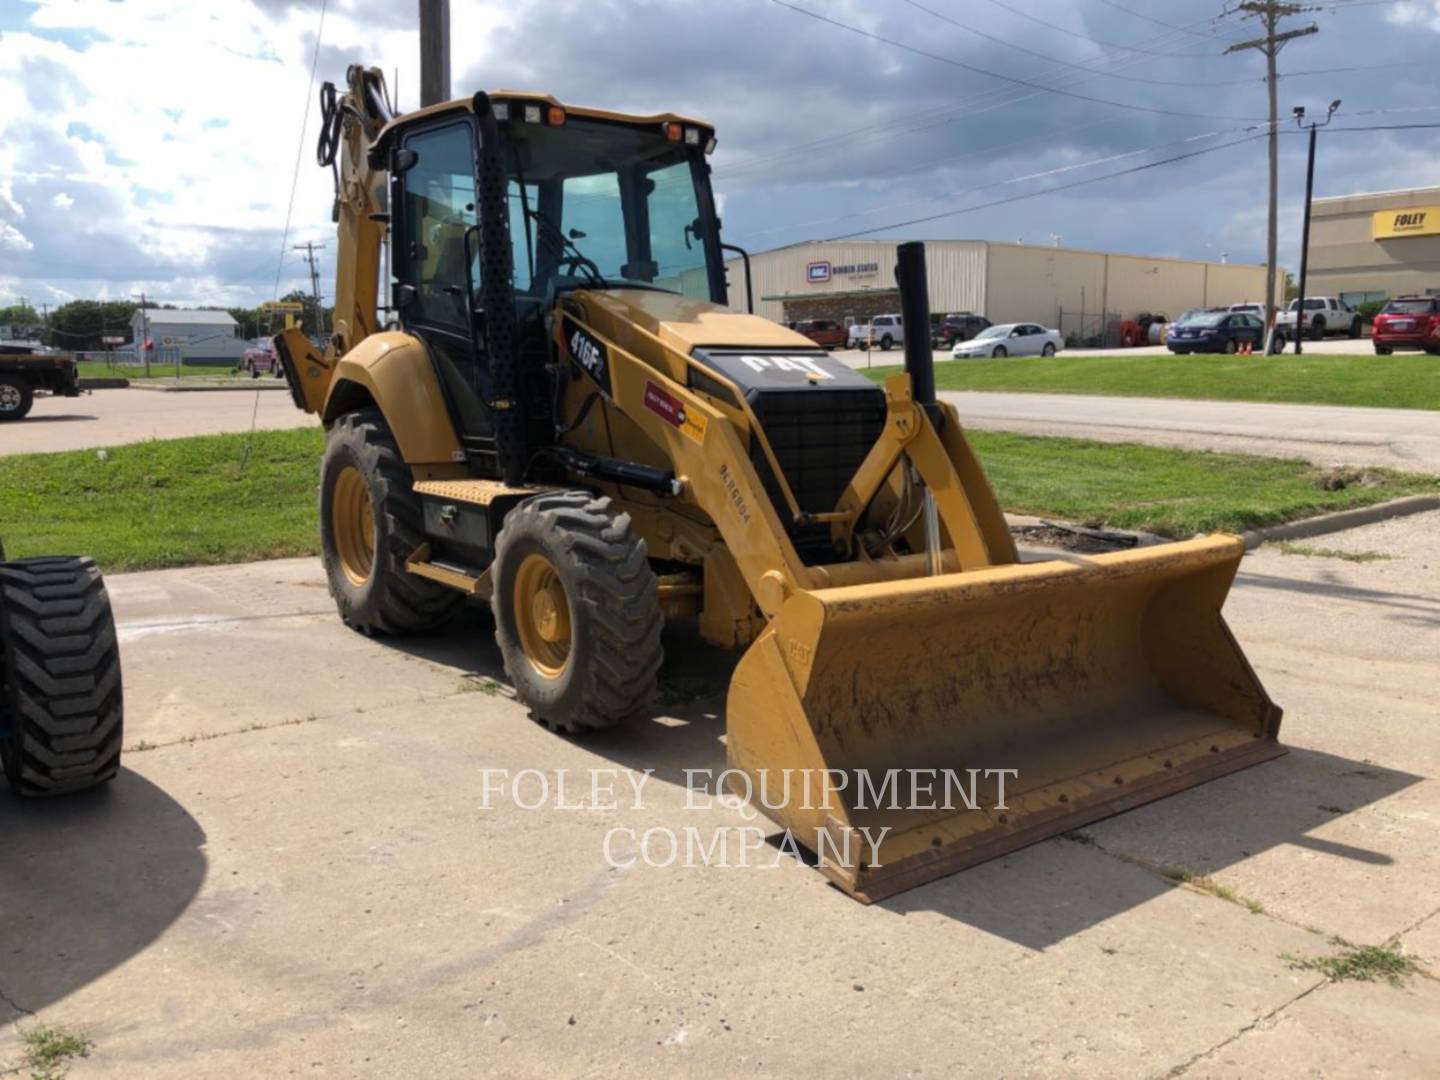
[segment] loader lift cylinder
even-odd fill
[[[902,319],[904,327],[905,368],[910,377],[912,398],[924,410],[932,425],[939,431],[942,415],[937,405],[934,377],[934,363],[929,334],[930,316],[924,242],[905,242],[898,246],[895,274],[900,293]],[[927,487],[923,496],[923,522],[929,574],[938,577],[943,569],[938,509],[932,492]]]

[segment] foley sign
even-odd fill
[[[1440,235],[1440,206],[1426,206],[1374,212],[1372,223],[1372,239],[1382,239],[1413,236],[1427,236]]]

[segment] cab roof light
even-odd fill
[[[683,133],[683,125],[677,122],[667,122],[662,125],[666,137],[668,141],[675,142],[681,141]]]
[[[700,134],[699,129],[692,127],[686,127],[684,130],[684,143],[688,146],[700,146]]]
[[[717,144],[717,138],[712,134],[705,143],[704,151],[706,155],[714,154]]]
[[[497,121],[506,122],[510,119],[510,104],[507,102],[498,102],[492,104],[492,111]]]
[[[552,104],[548,109],[548,114],[547,118],[548,122],[551,126],[563,126],[566,121],[566,114],[563,108]]]
[[[524,122],[539,124],[542,118],[541,106],[537,103],[527,103],[524,107]]]

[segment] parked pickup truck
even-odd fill
[[[26,416],[31,409],[36,391],[44,391],[58,396],[75,397],[80,393],[76,364],[70,356],[50,350],[32,342],[0,342],[0,422],[18,420]]]
[[[903,318],[898,314],[876,315],[869,324],[853,324],[849,330],[848,345],[853,348],[868,349],[873,345],[877,346],[883,351],[887,351],[895,345],[904,344]]]
[[[1328,335],[1346,335],[1352,338],[1361,338],[1363,328],[1363,319],[1359,314],[1343,302],[1333,297],[1307,297],[1304,302],[1303,331],[1310,338],[1318,340]],[[1296,323],[1300,315],[1300,300],[1292,300],[1288,308],[1277,315],[1276,330],[1292,341],[1297,336]]]

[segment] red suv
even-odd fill
[[[848,336],[847,328],[832,320],[822,319],[813,319],[797,323],[795,328],[798,332],[807,337],[823,348],[845,348]]]
[[[1432,354],[1440,354],[1440,296],[1411,296],[1392,299],[1374,319],[1372,337],[1375,354],[1386,355],[1397,349],[1421,349]]]

